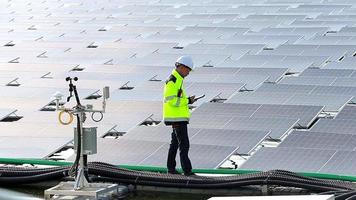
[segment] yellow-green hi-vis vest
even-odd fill
[[[163,115],[164,123],[167,125],[171,125],[178,122],[189,122],[190,114],[189,108],[188,106],[189,100],[184,90],[183,83],[183,77],[175,70],[173,70],[172,74],[166,82],[164,89]]]

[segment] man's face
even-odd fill
[[[184,77],[188,76],[191,70],[191,69],[182,65],[180,67],[181,75]]]

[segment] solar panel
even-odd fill
[[[329,86],[333,84],[337,78],[335,77],[329,77],[311,76],[301,76],[297,77],[285,77],[279,82],[280,84],[299,85],[324,85]]]
[[[332,49],[292,49],[294,48],[286,49],[280,49],[277,47],[276,49],[272,50],[266,50],[259,53],[261,55],[286,55],[291,56],[295,55],[302,56],[329,56],[331,61],[339,61],[342,57],[346,55],[347,51],[348,50],[340,49],[336,49],[338,50]]]
[[[205,103],[195,109],[193,113],[192,112],[192,117],[200,115],[207,115],[216,116],[220,115],[229,116],[241,116],[248,117],[252,115],[261,105],[257,104],[245,104],[219,103]]]
[[[240,69],[239,69],[236,75],[241,75],[239,76],[248,75],[254,75],[258,74],[259,75],[268,76],[268,82],[276,82],[282,78],[284,74],[285,74],[288,72],[288,68],[242,68]]]
[[[191,145],[192,144],[217,145],[218,146],[234,146],[240,148],[236,151],[240,154],[249,154],[269,135],[270,131],[261,131],[239,130],[231,130],[223,129],[225,130],[217,129],[200,129],[198,133],[194,135],[190,140]]]
[[[266,104],[270,104],[293,105],[308,105],[321,106],[325,106],[324,111],[338,111],[349,102],[350,102],[353,96],[341,96],[329,95],[301,94],[279,93],[255,92],[249,93],[238,93],[225,102],[230,103],[243,103]]]
[[[354,164],[356,163],[355,151],[337,151],[332,157],[319,171],[321,173],[326,173],[344,175],[355,175],[355,168]]]
[[[217,168],[224,162],[233,154],[238,150],[238,147],[224,146],[207,145],[195,144],[190,145],[189,155],[193,168]],[[141,162],[140,161],[139,165],[160,166],[165,166],[167,158],[169,146],[170,145],[166,144]],[[177,166],[180,166],[179,156],[177,154],[176,162],[177,160]]]
[[[201,113],[197,114],[193,113],[190,119],[190,127],[200,128],[213,129],[219,128],[219,129],[223,128],[226,123],[233,118],[232,116],[228,115],[217,115],[206,113],[205,114]]]
[[[332,84],[332,86],[339,86],[352,87],[356,87],[356,78],[354,77],[350,78],[337,78]]]
[[[352,134],[352,135],[356,134],[356,129],[355,120],[353,119],[319,119],[316,124],[312,126],[311,131],[322,132],[332,133],[347,134]]]
[[[147,141],[132,140],[124,139],[117,139],[98,138],[97,149],[98,153],[90,156],[88,158],[89,161],[107,162],[115,165],[126,164],[136,165],[162,147],[165,143],[161,142]],[[74,156],[72,156],[70,160],[74,160]],[[165,164],[161,164],[162,167]]]
[[[313,91],[313,90],[315,86],[309,85],[299,85],[281,84],[277,84],[265,83],[255,90],[258,92],[262,92],[277,93],[289,93],[293,94],[294,93],[307,94]]]
[[[72,140],[69,138],[63,138],[39,137],[41,138],[33,137],[6,137],[2,136],[0,139],[0,146],[1,151],[0,155],[4,158],[44,158],[55,152],[64,146]]]
[[[321,76],[334,77],[350,77],[354,70],[346,69],[319,69],[309,68],[305,70],[299,75],[302,76],[318,76],[323,77]]]
[[[338,111],[340,110],[348,103],[353,99],[353,96],[349,96],[323,95],[318,95],[310,94],[312,95],[304,94],[295,94],[294,96],[286,101],[285,104],[296,105],[308,105],[321,106],[325,106],[323,111]]]
[[[311,94],[315,94],[332,95],[349,95],[356,96],[356,87],[352,87],[334,86],[315,86],[315,88],[309,93]],[[355,97],[354,97],[352,101],[355,101]]]
[[[323,106],[314,106],[294,105],[263,105],[250,117],[257,117],[266,118],[270,117],[279,118],[297,118],[299,119],[298,123],[298,127],[302,127],[306,128],[310,126],[317,117],[322,110],[323,110]]]
[[[227,68],[205,67],[196,67],[192,73],[187,77],[185,78],[189,78],[192,74],[193,76],[198,75],[202,75],[200,76],[208,75],[206,76],[213,75],[224,74],[229,75],[234,74],[241,69],[237,68]]]
[[[266,171],[271,170],[277,169],[286,170],[297,172],[316,172],[326,164],[336,151],[334,150],[307,149],[301,148],[286,148],[280,147],[276,148],[266,147],[260,149],[243,164],[239,169],[249,169]]]
[[[243,103],[262,104],[283,104],[289,99],[293,97],[293,94],[287,93],[277,93],[257,92],[251,92],[247,93],[245,92],[243,93],[237,93],[226,101],[226,103]]]
[[[270,129],[271,133],[268,136],[274,139],[278,139],[284,136],[291,129],[297,124],[298,120],[298,119],[276,118],[249,118],[235,117],[227,123],[223,128],[225,129],[244,130],[262,130],[269,131]]]
[[[289,34],[302,35],[306,38],[308,38],[308,39],[316,34],[322,34],[324,33],[329,29],[325,27],[293,27],[287,26],[289,27],[269,27],[261,30],[259,33],[268,34],[273,34],[280,35]],[[294,49],[295,44],[284,44],[280,46],[275,49],[278,49],[283,46],[289,46],[286,48],[293,49]]]
[[[213,82],[222,83],[242,83],[246,84],[243,86],[247,89],[252,90],[264,82],[269,81],[269,77],[268,76],[258,75],[242,75],[238,73],[235,75],[218,75],[213,81]]]
[[[344,119],[349,120],[356,119],[356,106],[350,105],[346,105],[348,106],[343,107],[343,109],[337,114],[335,118],[338,119]]]
[[[348,150],[353,151],[356,146],[356,136],[352,135],[332,133],[319,132],[307,131],[299,131],[295,130],[290,134],[280,143],[278,147],[293,148],[306,148],[321,149],[344,150]]]

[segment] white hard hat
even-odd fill
[[[182,56],[178,58],[175,65],[178,66],[178,64],[181,64],[191,69],[192,71],[194,67],[194,66],[192,58],[189,56]]]

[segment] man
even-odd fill
[[[166,82],[164,89],[164,96],[163,113],[164,123],[167,125],[172,126],[173,131],[171,135],[171,140],[170,147],[168,152],[167,165],[168,173],[174,174],[178,174],[175,168],[176,164],[175,158],[179,147],[179,150],[181,166],[185,175],[189,176],[194,174],[192,172],[192,168],[190,160],[188,156],[189,146],[189,140],[188,135],[187,124],[189,123],[190,113],[188,105],[193,103],[196,101],[195,96],[187,97],[183,86],[183,82],[184,78],[188,75],[193,68],[193,62],[191,56],[182,56],[175,62],[176,69],[173,70],[172,73]]]

